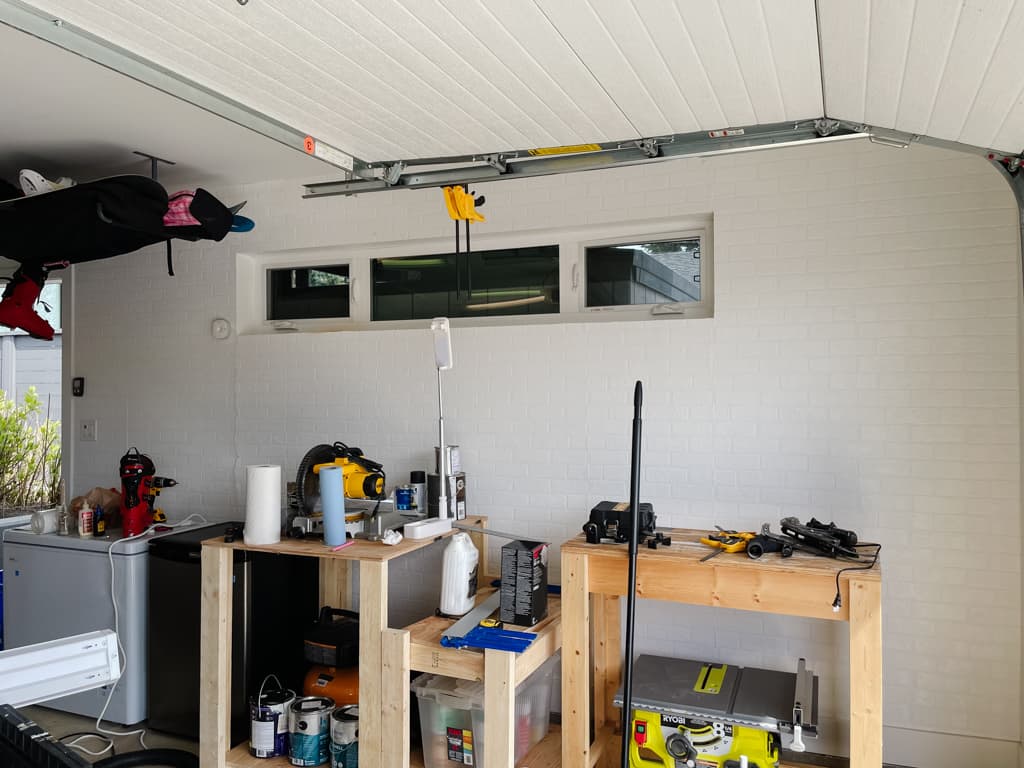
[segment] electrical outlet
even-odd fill
[[[89,419],[87,420],[81,420],[79,426],[79,437],[80,441],[97,441],[97,419]]]

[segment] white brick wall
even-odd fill
[[[645,385],[643,497],[653,502],[663,525],[752,527],[790,515],[834,520],[884,544],[885,723],[895,736],[885,759],[905,763],[961,734],[981,737],[971,748],[989,754],[1020,741],[1020,459],[1016,209],[1004,182],[980,159],[919,147],[904,151],[845,143],[486,185],[488,223],[476,232],[517,231],[714,214],[715,319],[455,329],[455,369],[444,375],[448,435],[462,446],[473,512],[490,515],[492,526],[558,542],[576,533],[594,501],[627,497],[632,383],[641,378]],[[172,516],[197,511],[224,518],[240,514],[245,463],[281,462],[288,476],[310,445],[340,439],[385,462],[392,479],[429,465],[435,440],[435,380],[427,330],[210,338],[209,321],[235,315],[234,254],[450,236],[451,228],[436,190],[302,201],[297,185],[268,185],[214,192],[227,201],[248,197],[257,230],[215,244],[177,245],[176,278],[165,277],[161,248],[76,268],[73,374],[87,376],[87,397],[73,403],[75,418],[98,417],[100,442],[76,445],[76,489],[116,483],[116,459],[135,444],[182,484],[161,497]],[[643,602],[638,649],[789,669],[802,654],[821,677],[821,701],[827,722],[846,717],[847,636],[839,624]],[[436,595],[413,573],[392,581],[395,610],[429,609]],[[839,726],[823,748],[843,750]]]

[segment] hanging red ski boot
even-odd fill
[[[22,329],[33,337],[49,341],[54,338],[54,331],[50,324],[35,312],[33,307],[41,292],[42,284],[19,272],[7,286],[0,301],[0,325]]]

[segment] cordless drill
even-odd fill
[[[125,536],[132,536],[142,533],[152,521],[152,484],[154,479],[155,467],[151,459],[133,447],[120,459],[120,473],[122,488],[120,509],[122,518],[123,532]]]
[[[177,481],[171,478],[159,476],[152,477],[148,485],[148,493],[146,496],[153,523],[167,523],[166,516],[161,509],[155,507],[156,498],[158,497],[162,489],[173,487],[177,485]]]

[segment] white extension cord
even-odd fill
[[[153,524],[140,534],[113,540],[108,548],[108,556],[111,572],[110,588],[114,617],[114,631],[116,635],[121,662],[121,674],[123,675],[127,665],[127,660],[124,648],[121,642],[119,630],[119,611],[116,597],[115,584],[115,570],[113,558],[114,547],[118,544],[148,536],[154,527],[169,528],[175,528],[189,525],[195,520],[204,523],[209,522],[199,514],[192,514],[181,521],[173,524],[165,523]],[[107,730],[102,727],[102,722],[121,676],[110,686],[103,708],[96,721],[96,731],[107,736],[125,736],[138,735],[140,743],[143,749],[148,749],[143,738],[147,730],[143,728],[124,732]],[[94,756],[102,755],[113,748],[112,739],[107,747],[97,752],[93,752],[72,742],[68,745]]]

